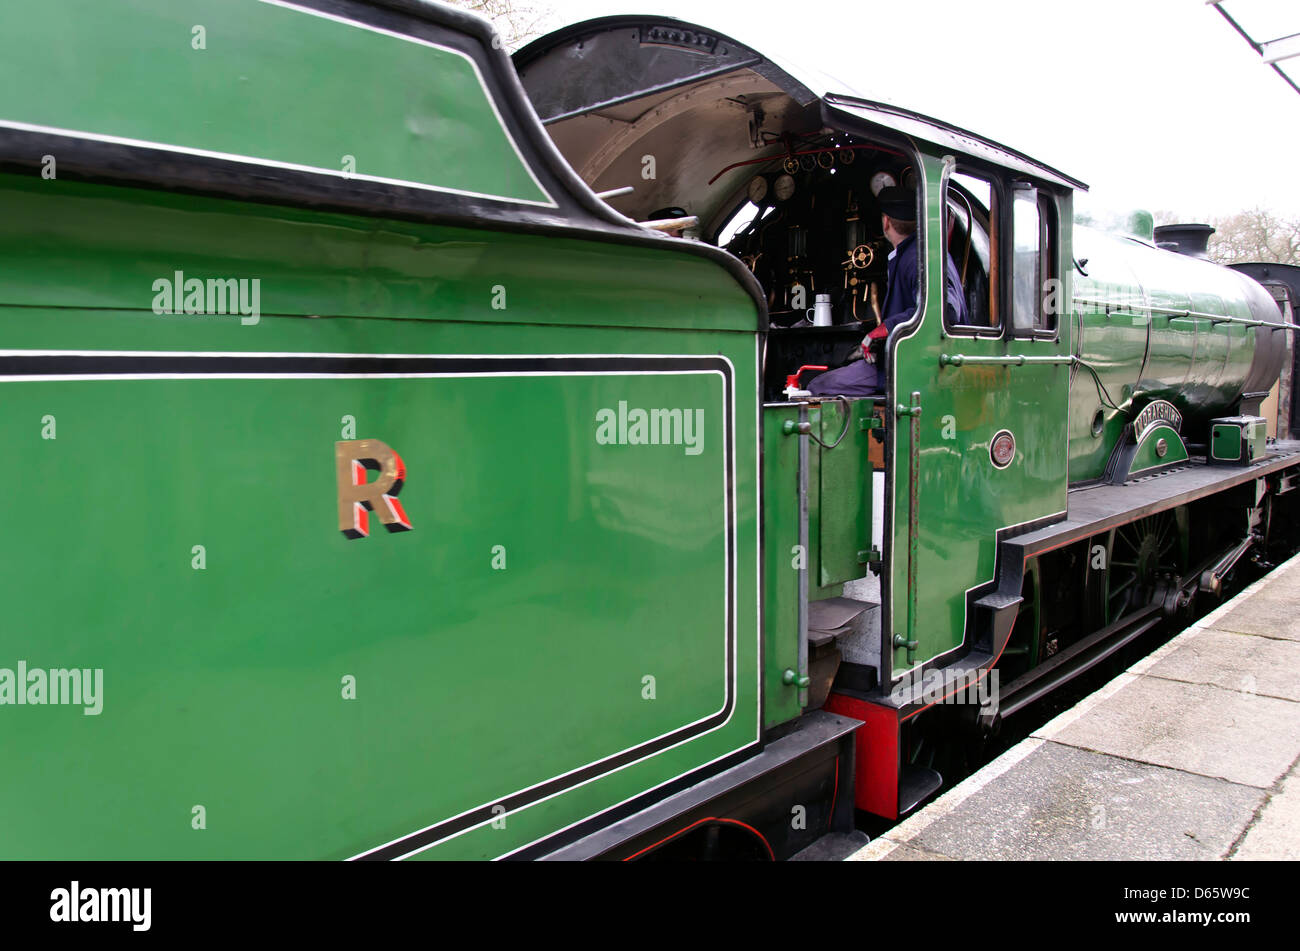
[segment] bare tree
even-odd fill
[[[547,7],[538,5],[525,0],[447,0],[453,5],[473,13],[490,21],[496,29],[507,51],[513,51],[540,34],[545,21],[553,12]]]
[[[1300,218],[1285,218],[1277,216],[1261,208],[1256,208],[1212,221],[1216,231],[1209,241],[1209,254],[1214,261],[1224,265],[1248,262],[1256,262],[1300,265]]]

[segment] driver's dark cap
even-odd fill
[[[877,197],[877,202],[882,213],[893,219],[901,221],[916,221],[916,194],[914,190],[898,186],[890,186],[881,190]]]

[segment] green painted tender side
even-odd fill
[[[376,29],[368,29],[296,6],[250,0],[232,2],[129,0],[109,4],[88,0],[0,6],[0,35],[10,38],[0,62],[0,119],[11,123],[233,158],[253,164],[277,163],[344,176],[414,183],[423,187],[552,204],[506,131],[477,64],[462,51]]]
[[[0,667],[102,668],[103,712],[84,716],[81,706],[0,705],[0,731],[9,779],[0,790],[0,854],[7,858],[347,858],[467,813],[475,821],[418,853],[423,858],[499,857],[758,743],[760,724],[757,305],[718,264],[671,246],[453,227],[39,177],[0,175],[0,326],[7,368],[46,350],[57,363],[74,353],[263,355],[279,369],[246,376],[190,370],[115,376],[1,374],[0,434],[22,456],[6,478],[15,504],[2,549],[8,615],[0,641]],[[85,36],[97,32],[119,68],[84,114],[50,91],[35,101],[5,82],[0,116],[322,165],[341,142],[301,138],[305,126],[359,124],[389,173],[438,187],[527,191],[502,148],[478,162],[425,162],[429,136],[393,124],[444,105],[379,114],[331,85],[343,61],[351,77],[417,70],[422,97],[465,93],[463,60],[414,44],[423,61],[336,23],[268,4],[133,3],[103,15],[93,3],[26,8],[21,31],[7,23],[3,70],[30,68],[31,30],[80,38],[58,70],[36,70],[85,93],[102,61]],[[353,436],[384,440],[403,457],[407,475],[400,497],[414,530],[348,540],[337,527],[334,443]],[[260,280],[260,317],[155,314],[155,280],[185,277]],[[703,412],[698,447],[598,440],[598,414],[621,405]],[[238,21],[250,96],[266,95],[268,122],[237,141],[207,139],[244,100],[188,100],[189,125],[176,102],[215,87],[202,69],[240,67],[225,31]],[[409,374],[340,369],[299,373],[300,361],[317,354],[463,357],[458,369]],[[491,110],[478,103],[456,130],[490,145]],[[162,84],[174,47],[208,64]],[[265,83],[273,71],[310,114],[299,120]],[[600,369],[566,370],[561,357],[617,354]],[[557,369],[499,370],[493,359],[523,355]],[[207,52],[190,50],[190,24],[207,23]],[[302,16],[300,35],[276,18]]]

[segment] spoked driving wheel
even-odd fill
[[[1162,595],[1162,582],[1179,577],[1183,570],[1186,556],[1185,534],[1174,512],[1168,511],[1144,518],[1112,530],[1109,537],[1106,582],[1103,588],[1103,623],[1109,625],[1156,601]]]

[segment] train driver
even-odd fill
[[[808,391],[817,396],[870,396],[883,392],[884,382],[877,355],[883,354],[885,338],[898,324],[910,319],[916,310],[918,275],[916,236],[916,198],[914,190],[889,186],[876,197],[881,210],[884,235],[894,247],[888,258],[886,295],[880,325],[870,332],[862,342],[863,359],[821,374],[809,382]],[[969,319],[959,273],[951,256],[946,256],[945,281],[945,315],[950,324],[966,324]]]

